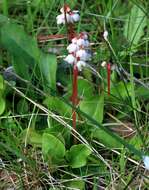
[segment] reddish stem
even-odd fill
[[[76,65],[74,65],[73,68],[73,86],[72,101],[74,106],[76,106],[78,103],[78,87],[77,83],[78,73],[78,69]]]
[[[111,64],[109,62],[107,65],[107,76],[108,90],[108,95],[110,95],[110,84],[111,70]]]
[[[78,76],[78,69],[76,65],[74,63],[73,70],[73,85],[72,98],[71,98],[73,106],[76,107],[78,103],[78,86],[77,82]],[[76,133],[75,135],[76,127],[76,112],[73,108],[72,113],[72,123],[74,131],[74,144],[76,144],[76,140],[77,141],[75,137]]]
[[[68,40],[71,41],[76,35],[74,28],[74,25],[70,23],[68,25]]]

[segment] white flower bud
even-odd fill
[[[77,44],[71,43],[67,48],[67,49],[69,53],[73,53],[79,50],[79,48]]]
[[[72,64],[76,62],[76,58],[71,54],[69,54],[64,60],[70,64]]]
[[[103,61],[101,64],[102,67],[105,67],[107,65],[106,61]]]
[[[146,169],[149,170],[149,156],[143,156],[143,161]]]
[[[105,39],[106,42],[108,39],[108,31],[105,30],[103,34],[103,38]]]
[[[86,66],[86,62],[80,60],[80,61],[77,62],[77,67],[79,71],[82,71],[82,67],[85,67]]]

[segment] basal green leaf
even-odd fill
[[[16,73],[22,77],[27,80],[31,80],[34,76],[35,77],[41,82],[42,80],[42,84],[44,87],[44,89],[48,89],[46,88],[49,87],[53,89],[56,89],[56,75],[57,65],[56,56],[54,55],[45,54],[40,51],[37,44],[37,41],[33,38],[27,35],[24,30],[23,27],[13,23],[8,23],[2,26],[0,30],[0,39],[2,47],[6,49],[13,56],[13,60],[12,64],[14,68]]]
[[[80,110],[91,116],[93,118],[100,123],[102,123],[103,119],[104,111],[104,96],[103,92],[100,96],[96,96],[89,99],[84,100],[80,102]]]
[[[69,163],[72,168],[78,168],[82,167],[86,165],[88,156],[91,154],[91,150],[90,149],[86,147],[87,146],[83,144],[79,144],[77,145],[73,145],[70,150],[70,151],[67,152],[66,159],[67,159]]]
[[[35,130],[36,129],[30,128],[28,129],[23,130],[23,131],[20,136],[21,138],[22,140],[23,138],[24,143],[26,140],[27,144],[29,144],[33,146],[41,147],[42,143],[42,135]]]
[[[45,158],[46,159],[50,158],[52,161],[62,159],[64,157],[65,153],[65,147],[64,145],[58,138],[51,134],[45,133],[44,132],[42,139],[42,152]]]
[[[72,114],[72,108],[64,102],[59,99],[59,97],[54,97],[51,96],[47,97],[44,101],[44,103],[47,107],[48,105],[48,108],[55,111],[64,116],[64,115],[67,116],[71,116]]]
[[[13,23],[7,23],[1,27],[0,32],[0,37],[1,45],[8,51],[9,51],[14,58],[13,63],[14,69],[15,69],[17,74],[24,78],[28,80],[32,75],[31,71],[35,72],[35,70],[37,67],[40,55],[36,40],[28,36],[25,32],[23,28],[23,27]]]
[[[41,56],[39,64],[40,70],[42,74],[43,78],[44,84],[43,84],[45,88],[49,87],[55,90],[56,88],[56,77],[57,63],[56,56],[52,54],[41,54]]]
[[[38,61],[39,57],[39,51],[36,40],[27,35],[24,30],[23,27],[13,23],[6,23],[1,29],[1,40],[3,45],[8,51],[12,53],[12,55],[18,56],[22,56],[22,54],[26,62],[26,64],[34,66],[33,65],[33,61]]]

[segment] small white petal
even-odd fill
[[[82,58],[81,57],[86,55],[86,54],[85,50],[81,49],[80,50],[76,52],[76,57]]]
[[[84,40],[84,47],[89,47],[90,44],[88,40]]]
[[[84,49],[80,49],[80,50],[76,52],[76,56],[78,59],[79,57],[81,61],[86,61],[90,59],[91,57],[91,55],[87,53]]]
[[[73,22],[78,22],[80,19],[80,15],[76,13],[73,13],[71,16]]]
[[[69,53],[73,53],[77,51],[79,48],[77,44],[71,43],[67,48],[67,49]]]
[[[143,161],[146,169],[149,170],[149,156],[143,156]]]
[[[71,54],[69,54],[64,60],[70,64],[72,64],[76,62],[76,58]]]
[[[85,67],[86,66],[86,62],[82,61],[78,61],[77,64],[78,70],[81,71],[82,71],[82,67]]]
[[[76,44],[77,42],[77,38],[74,38],[70,41],[72,41],[72,43]]]
[[[73,19],[72,19],[71,15],[70,15],[66,13],[67,24],[68,23],[73,23]]]
[[[57,24],[64,24],[65,23],[65,19],[63,14],[59,15],[55,18],[57,19]]]
[[[107,42],[108,38],[108,31],[104,31],[103,37]]]
[[[84,46],[85,42],[84,43],[85,40],[81,38],[79,38],[76,43],[77,43],[78,46]]]

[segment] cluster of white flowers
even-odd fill
[[[86,49],[87,48],[88,48],[90,44],[88,40],[88,35],[84,32],[81,33],[76,37],[71,40],[72,43],[67,47],[67,49],[69,53],[68,55],[64,60],[70,64],[76,64],[77,67],[80,72],[83,69],[81,68],[86,66],[86,61],[90,60],[91,56],[92,55],[88,53]]]
[[[70,7],[66,5],[60,9],[61,14],[56,17],[57,20],[57,24],[65,24],[66,22],[69,23],[73,23],[79,21],[80,18],[79,11],[71,11]]]
[[[71,44],[67,47],[67,49],[69,53],[67,57],[64,60],[70,64],[75,65],[76,65],[79,71],[83,70],[82,69],[82,67],[86,66],[86,61],[87,61],[91,58],[91,54],[88,53],[86,49],[88,48],[90,44],[88,40],[88,34],[87,36],[86,32],[82,32],[71,40]],[[79,21],[80,18],[79,11],[72,11],[68,5],[63,5],[65,6],[60,9],[61,14],[57,16],[57,24],[65,24],[66,22],[70,24],[71,22],[71,24],[75,22]]]

